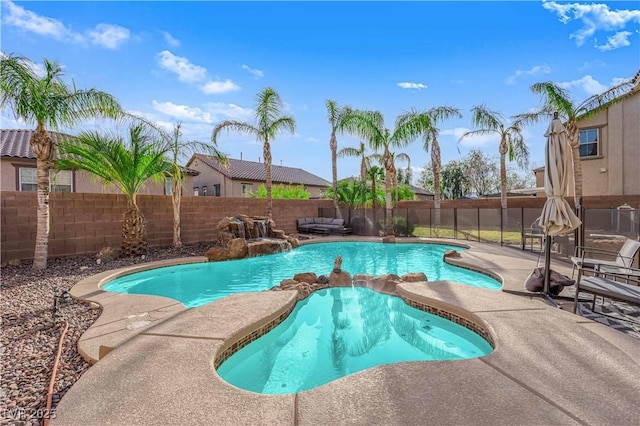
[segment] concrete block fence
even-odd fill
[[[50,222],[49,257],[60,257],[96,253],[106,246],[119,247],[121,240],[121,219],[126,207],[126,197],[117,194],[75,193],[52,193],[50,197]],[[206,197],[185,196],[181,200],[181,238],[183,243],[212,242],[217,238],[216,225],[221,218],[241,213],[253,216],[265,216],[267,200],[248,198]],[[37,198],[35,192],[14,192],[2,191],[0,195],[1,214],[0,229],[1,239],[0,243],[1,261],[5,262],[14,259],[32,259],[35,245],[37,214]],[[148,240],[150,247],[165,247],[172,245],[173,227],[173,214],[171,197],[159,195],[139,195],[138,203],[147,220]],[[277,227],[289,234],[296,232],[296,218],[318,215],[319,208],[327,208],[333,205],[331,200],[273,200],[273,218]]]

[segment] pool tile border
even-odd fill
[[[402,298],[409,306],[438,316],[453,322],[466,328],[474,332],[482,337],[490,344],[493,349],[495,349],[496,345],[492,334],[483,326],[474,321],[472,321],[464,317],[455,314],[449,311],[431,306],[425,303],[419,302],[403,297]]]

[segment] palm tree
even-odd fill
[[[454,117],[462,118],[462,116],[457,108],[442,106],[423,111],[413,109],[409,112],[398,117],[396,127],[404,129],[407,138],[411,138],[421,137],[423,140],[423,148],[428,152],[431,147],[431,161],[434,179],[434,196],[435,218],[435,225],[439,227],[440,217],[440,204],[441,196],[440,192],[441,188],[440,180],[442,167],[440,149],[438,141],[439,128],[437,127],[439,122]]]
[[[367,171],[370,164],[370,157],[367,155],[365,142],[360,141],[358,148],[350,147],[346,147],[342,149],[338,152],[338,157],[358,157],[361,159],[360,166],[360,177],[362,181],[367,181]]]
[[[389,235],[393,235],[391,188],[396,176],[396,169],[391,154],[391,147],[406,147],[411,140],[413,135],[410,130],[404,123],[396,122],[396,127],[392,133],[385,127],[383,115],[379,111],[353,110],[345,120],[344,127],[345,131],[358,136],[366,141],[373,150],[377,152],[381,150],[382,163],[386,171],[385,182],[385,207],[386,211],[385,224],[385,232]]]
[[[288,131],[294,135],[296,126],[295,119],[291,116],[282,115],[283,103],[278,93],[272,88],[266,88],[257,94],[255,115],[256,121],[255,126],[249,123],[232,120],[227,120],[215,126],[212,135],[212,141],[215,146],[217,143],[218,136],[222,130],[234,130],[240,133],[254,136],[259,141],[263,143],[263,151],[265,167],[267,200],[267,216],[270,221],[272,218],[272,200],[271,191],[272,185],[271,162],[271,154],[270,141],[275,139],[276,135],[282,131]]]
[[[35,64],[23,56],[2,54],[0,58],[0,87],[1,91],[0,108],[8,104],[17,118],[37,126],[29,143],[37,159],[37,226],[33,268],[44,269],[47,265],[50,217],[49,208],[49,194],[50,170],[56,148],[48,130],[57,130],[63,127],[70,127],[85,119],[97,116],[115,117],[122,111],[118,102],[113,96],[95,89],[79,90],[73,85],[70,89],[62,79],[63,69],[58,63],[44,59],[44,76],[40,77],[34,72]]]
[[[336,134],[338,131],[342,131],[344,117],[348,115],[351,111],[348,106],[342,107],[338,107],[337,103],[333,100],[327,100],[325,103],[327,110],[327,117],[331,126],[330,147],[331,151],[332,167],[333,198],[335,211],[339,216],[340,212],[338,202],[337,175],[337,141]]]
[[[405,153],[398,153],[390,152],[389,154],[393,167],[390,180],[391,190],[393,197],[393,206],[397,205],[398,199],[398,185],[397,168],[395,164],[397,160],[402,161],[408,161],[408,170],[410,167],[410,157]],[[376,160],[382,162],[385,160],[381,155],[377,154],[373,154],[371,157]]]
[[[489,109],[484,105],[480,105],[472,107],[472,118],[474,126],[480,129],[469,131],[462,135],[460,141],[466,137],[477,135],[497,134],[500,138],[499,150],[500,158],[501,206],[503,209],[507,209],[507,180],[506,159],[507,153],[509,156],[509,161],[516,161],[521,168],[528,166],[529,152],[522,135],[522,120],[517,118],[508,125],[504,123],[504,120],[500,113]]]
[[[338,194],[338,200],[339,204],[348,208],[348,217],[347,224],[350,226],[352,209],[353,210],[365,205],[367,197],[367,188],[365,182],[357,179],[346,179],[338,182],[337,186]],[[329,196],[333,196],[333,189],[331,186],[328,191]]]
[[[116,186],[127,197],[127,207],[123,215],[122,234],[122,255],[129,256],[145,254],[147,249],[146,230],[146,221],[137,203],[137,195],[141,188],[151,179],[159,183],[163,181],[166,173],[170,172],[171,165],[164,156],[169,152],[166,143],[158,143],[151,138],[147,127],[139,123],[129,128],[129,139],[127,143],[120,135],[103,135],[94,131],[81,132],[76,138],[63,142],[60,146],[60,158],[56,163],[56,168],[63,169],[74,168],[84,170],[102,179],[104,183]]]
[[[378,194],[377,183],[381,180],[385,180],[385,175],[383,167],[375,166],[375,165],[370,167],[367,171],[367,178],[371,180],[371,190],[369,195],[371,200],[371,205],[373,212],[373,217],[374,229],[376,229],[376,235],[377,233],[377,206],[382,203],[382,199],[379,199]],[[366,207],[365,209],[365,221],[366,219]]]
[[[559,118],[564,121],[564,125],[572,148],[575,183],[575,204],[577,208],[581,205],[582,197],[582,178],[581,159],[579,149],[580,145],[577,121],[594,115],[622,100],[622,95],[628,93],[633,86],[632,81],[625,81],[612,87],[601,93],[592,96],[577,105],[572,101],[568,92],[557,84],[552,82],[541,82],[533,84],[530,89],[533,93],[540,94],[543,99],[543,107],[532,113],[521,114],[516,117],[526,123],[533,123],[545,118],[550,119],[553,113],[558,113]]]
[[[228,165],[228,157],[217,149],[216,145],[207,144],[195,141],[191,141],[185,142],[181,141],[181,124],[178,123],[174,126],[172,138],[169,139],[169,147],[171,166],[171,170],[170,175],[172,187],[173,225],[173,247],[182,247],[181,236],[181,204],[183,168],[179,166],[178,161],[180,156],[187,153],[204,152],[213,156],[222,165]]]

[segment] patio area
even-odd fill
[[[96,362],[62,398],[53,425],[117,424],[363,424],[457,424],[635,424],[640,413],[637,402],[640,395],[639,340],[633,325],[622,331],[571,313],[570,286],[558,299],[563,309],[552,308],[536,295],[525,293],[523,281],[538,263],[539,255],[493,244],[466,242],[470,249],[446,261],[502,277],[504,291],[492,291],[444,281],[399,284],[398,292],[405,299],[473,318],[487,328],[495,342],[495,351],[486,357],[461,361],[416,362],[385,365],[362,371],[311,390],[290,395],[261,395],[236,388],[221,380],[214,371],[214,358],[233,342],[270,323],[287,312],[295,302],[296,292],[288,291],[237,294],[198,308],[186,309],[180,303],[161,297],[106,293],[97,287],[114,274],[110,271],[82,281],[72,289],[73,296],[102,304],[104,313],[79,341],[79,349],[85,358]],[[355,237],[319,237],[302,242],[359,240]],[[554,261],[552,269],[570,276],[570,265]],[[457,244],[448,240],[431,240],[435,242]],[[186,261],[157,262],[164,265]],[[203,260],[190,257],[189,262]]]

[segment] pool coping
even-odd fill
[[[277,423],[292,424],[317,421],[328,422],[335,421],[334,412],[344,414],[345,395],[356,394],[365,401],[370,395],[361,395],[357,389],[379,389],[379,374],[391,371],[402,377],[405,370],[439,375],[432,365],[415,366],[405,363],[376,367],[299,394],[278,397],[255,394],[237,389],[218,378],[214,371],[217,356],[261,327],[267,327],[295,306],[296,293],[292,291],[255,293],[226,298],[205,306],[188,310],[175,301],[155,296],[118,295],[101,290],[100,285],[121,273],[128,273],[131,269],[124,268],[88,278],[72,288],[72,296],[100,303],[104,311],[94,326],[100,332],[79,340],[82,355],[101,360],[86,373],[60,402],[57,424],[93,423],[105,413],[82,402],[88,392],[97,393],[104,399],[112,400],[111,391],[103,389],[105,379],[118,394],[128,389],[117,372],[142,350],[147,356],[139,374],[150,374],[160,357],[175,359],[177,371],[149,375],[131,391],[140,396],[154,389],[172,387],[171,377],[177,374],[191,382],[196,382],[195,373],[188,366],[202,364],[203,359],[194,359],[190,351],[175,353],[170,342],[178,336],[194,345],[210,344],[206,351],[210,359],[201,368],[208,371],[212,379],[200,388],[212,402],[221,399],[256,411]],[[444,281],[425,283],[404,283],[398,286],[398,294],[408,301],[453,313],[488,329],[495,340],[494,353],[481,359],[455,362],[461,364],[447,374],[456,377],[464,371],[471,376],[491,366],[490,371],[506,381],[504,386],[515,386],[514,395],[527,395],[545,408],[537,413],[517,411],[520,423],[602,423],[605,418],[624,423],[625,416],[613,409],[623,405],[628,414],[639,414],[636,405],[625,406],[628,398],[620,384],[639,377],[638,362],[631,356],[640,349],[639,341],[575,315],[549,307],[535,298],[520,297],[501,291],[478,289]],[[447,240],[428,241],[420,238],[417,242],[430,242],[467,247],[460,258],[446,258],[447,262],[475,270],[481,268],[500,277],[505,290],[522,288],[517,278],[534,267],[534,258],[524,259],[517,266],[513,258],[521,257],[519,252],[480,243],[454,244]],[[568,383],[581,389],[576,373],[560,374],[561,369],[545,376],[547,383],[536,380],[536,362],[529,362],[522,366],[513,360],[522,357],[522,340],[539,340],[538,345],[546,347],[548,354],[538,354],[541,362],[547,364],[578,357],[600,377],[603,369],[610,377],[582,395],[551,395],[553,387],[565,389]],[[145,399],[146,404],[131,411],[113,410],[109,415],[110,422],[117,424],[143,424],[170,419],[172,415],[157,406],[157,401]],[[226,412],[226,416],[202,415],[221,424],[250,421],[255,415]],[[577,341],[574,347],[549,345],[539,332],[540,323],[556,331],[552,343]],[[154,266],[200,262],[202,257],[140,264],[133,268],[136,272]],[[222,324],[220,314],[226,310],[243,312],[235,324]],[[395,414],[410,422],[412,413],[422,413],[423,408],[405,407],[405,412]],[[188,407],[198,405],[185,394],[173,397]],[[164,349],[150,354],[145,348],[152,341]],[[126,329],[141,318],[150,318],[150,322],[137,328]],[[616,365],[601,365],[603,353],[616,360]],[[519,404],[526,409],[527,404],[507,398],[501,406]],[[199,330],[203,323],[215,324],[212,330]],[[326,410],[320,412],[315,408],[319,397]],[[625,392],[640,391],[632,381]],[[526,317],[536,318],[535,327],[525,322]],[[359,414],[367,419],[368,411],[361,406]],[[592,401],[604,400],[595,410]],[[330,242],[331,238],[326,237],[314,242]],[[569,408],[557,405],[563,399]],[[77,404],[84,406],[83,411],[75,408]],[[437,413],[435,402],[429,405]],[[192,407],[198,413],[204,408]],[[562,264],[553,267],[562,271]],[[585,339],[593,343],[585,346]],[[335,241],[349,240],[342,237]]]

